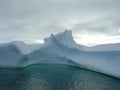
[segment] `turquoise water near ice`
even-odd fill
[[[14,69],[6,68],[1,68],[0,71],[0,90],[120,90],[120,79],[112,77],[102,74],[84,69],[76,67],[70,66],[71,65],[53,64],[37,64],[35,65],[31,65],[25,68],[19,69],[21,68],[12,68]]]

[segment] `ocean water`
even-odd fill
[[[120,79],[119,79],[102,74],[95,72],[87,70],[81,68],[75,67],[69,65],[51,64],[35,64],[37,65],[32,65],[25,68],[20,69],[19,67],[18,69],[2,68],[0,70],[0,90],[120,90]]]

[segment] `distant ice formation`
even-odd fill
[[[12,42],[0,45],[0,67],[24,67],[32,64],[45,63],[55,63],[66,64],[75,66],[92,70],[106,74],[114,76],[120,78],[120,45],[119,43],[115,44],[110,44],[102,45],[91,47],[84,46],[82,45],[78,45],[74,40],[72,35],[72,31],[66,30],[65,31],[55,35],[53,34],[52,33],[50,37],[44,39],[44,44],[40,45],[32,46],[33,45],[28,45],[23,42],[18,42],[20,41],[14,42]]]

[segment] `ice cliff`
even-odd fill
[[[33,64],[44,63],[55,63],[66,64],[80,67],[99,72],[110,75],[120,78],[120,66],[119,68],[120,62],[120,49],[116,49],[120,47],[120,44],[113,44],[101,45],[92,47],[88,47],[80,45],[79,45],[75,42],[71,31],[67,30],[65,31],[55,35],[53,34],[52,33],[50,37],[44,39],[44,44],[43,44],[40,46],[36,45],[39,46],[35,49],[34,49],[30,46],[22,42],[13,42],[5,44],[1,44],[0,47],[0,66],[3,67],[10,67],[25,66]]]

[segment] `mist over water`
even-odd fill
[[[98,73],[91,71],[75,67],[67,65],[53,64],[40,64],[36,65],[32,65],[27,67],[23,69],[0,69],[0,90],[120,90],[120,79],[115,78]]]

